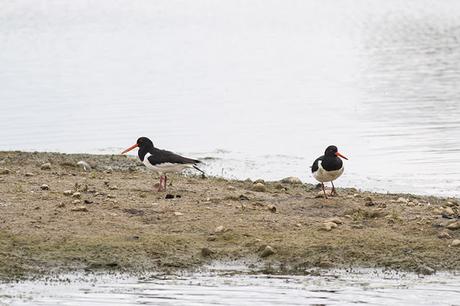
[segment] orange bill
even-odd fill
[[[348,158],[341,154],[342,153],[336,152],[335,155],[344,159],[348,160]]]
[[[138,144],[137,143],[133,145],[125,150],[120,154],[122,154],[126,153],[132,150],[137,147],[138,147]]]

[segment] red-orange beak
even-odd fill
[[[342,153],[336,152],[335,155],[344,159],[348,160],[348,158],[341,154]]]
[[[137,143],[133,145],[122,152],[120,153],[122,154],[126,153],[132,150],[137,147],[138,147],[138,144]]]

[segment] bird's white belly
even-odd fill
[[[344,171],[344,167],[343,167],[338,170],[330,171],[325,170],[322,166],[320,161],[318,164],[318,169],[315,173],[314,171],[313,174],[314,178],[320,182],[329,182],[335,180],[339,177],[341,176]]]
[[[144,158],[143,163],[147,168],[157,172],[160,173],[167,173],[180,172],[185,169],[187,168],[191,168],[194,166],[191,164],[184,164],[168,163],[164,163],[153,165],[148,161],[148,156],[149,158],[150,154],[149,152]]]

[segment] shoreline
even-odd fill
[[[117,271],[135,273],[163,270],[193,269],[214,261],[244,260],[260,263],[265,272],[278,273],[304,274],[313,268],[380,268],[430,274],[436,271],[460,271],[460,224],[460,203],[459,199],[405,194],[383,194],[359,191],[353,188],[338,188],[339,196],[329,199],[317,198],[318,192],[314,185],[285,181],[274,182],[229,180],[216,177],[201,178],[189,175],[171,175],[167,192],[156,193],[152,188],[158,180],[156,175],[148,171],[134,158],[118,155],[103,155],[0,151],[0,281],[52,273],[79,271]],[[76,163],[83,160],[91,166],[91,170],[85,170]]]

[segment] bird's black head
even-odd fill
[[[348,158],[347,158],[340,153],[339,154],[338,149],[335,145],[331,145],[327,147],[325,151],[325,156],[336,157],[340,157],[345,159],[348,160]]]
[[[335,156],[338,151],[338,149],[335,145],[331,145],[327,147],[325,151],[325,155],[328,156]]]
[[[142,148],[152,148],[154,147],[153,143],[149,138],[145,137],[139,137],[136,142],[139,147]]]

